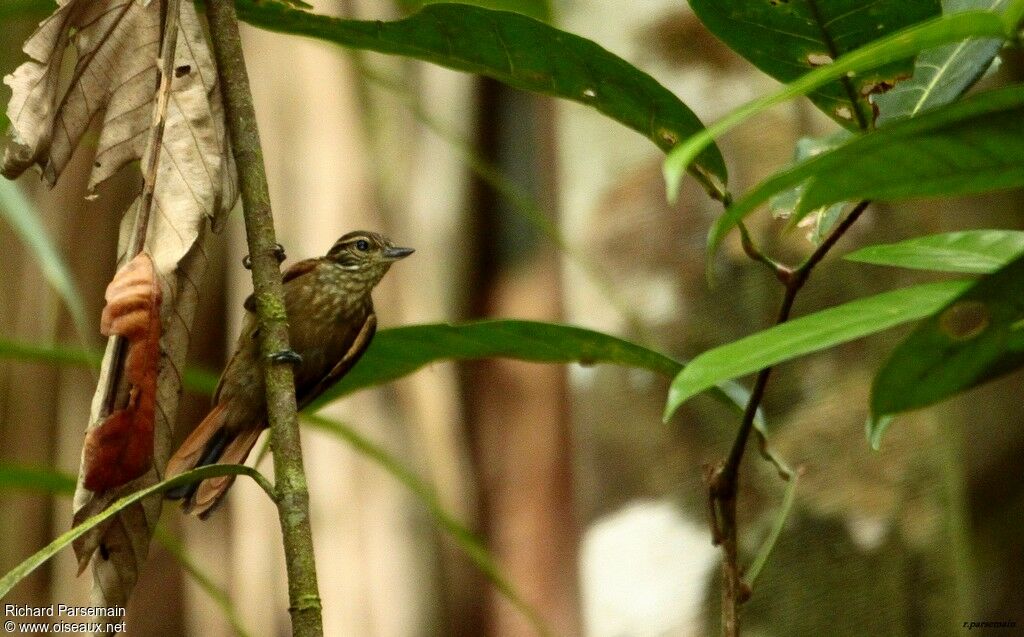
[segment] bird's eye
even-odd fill
[[[368,241],[364,240],[360,240],[355,243],[357,249],[364,252],[369,250],[369,245]]]

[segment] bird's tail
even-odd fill
[[[218,403],[187,438],[169,460],[165,476],[169,478],[195,468],[218,463],[227,464],[243,464],[261,433],[262,428],[247,428],[240,430],[229,430],[224,426],[226,417],[225,405]],[[215,509],[234,481],[235,475],[210,478],[171,489],[165,494],[167,498],[183,500],[182,509],[204,519]]]

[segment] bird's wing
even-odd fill
[[[286,283],[292,280],[315,270],[323,258],[312,258],[299,261],[295,263],[286,269],[282,276],[282,283]],[[248,311],[255,313],[256,309],[255,302],[255,293],[248,295],[242,306]]]
[[[298,408],[301,409],[310,404],[326,390],[339,380],[356,364],[368,347],[376,331],[376,315],[371,311],[367,316],[353,341],[343,356],[325,376],[306,386],[297,387],[296,391]]]

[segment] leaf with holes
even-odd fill
[[[664,163],[663,168],[669,199],[674,200],[678,193],[679,181],[694,159],[717,138],[740,124],[772,107],[798,96],[805,95],[844,77],[860,74],[931,48],[972,38],[993,38],[1008,39],[1014,37],[1019,23],[1024,20],[1024,0],[1013,0],[1003,13],[972,11],[942,16],[902,30],[844,55],[833,63],[816,69],[770,94],[747,103],[731,112],[714,124],[683,141],[672,150]]]
[[[919,237],[896,243],[868,246],[845,256],[846,260],[871,264],[933,271],[978,274],[991,273],[1006,265],[1015,258],[1024,254],[1024,231],[990,229],[963,231]]]
[[[1003,43],[1001,37],[966,40],[923,51],[917,57],[912,78],[899,83],[890,91],[874,98],[880,114],[877,121],[879,126],[915,116],[925,111],[953,101],[959,97],[979,79],[989,67]],[[946,0],[943,9],[946,14],[975,10],[1001,11],[1007,6],[1009,0]]]
[[[839,202],[812,212],[799,224],[803,227],[809,227],[808,240],[815,245],[819,245],[838,221],[847,202]],[[818,138],[805,137],[798,140],[794,152],[794,165],[837,147],[848,141],[852,134],[843,128],[833,134]],[[779,193],[772,197],[769,205],[773,215],[778,218],[789,218],[798,209],[806,187],[802,184]]]
[[[893,414],[933,404],[1024,366],[1024,256],[980,280],[920,324],[903,343],[898,346],[877,374],[872,387],[871,408],[876,416]]]
[[[777,193],[806,182],[806,189],[792,220],[796,221],[811,211],[834,202],[856,199],[893,200],[921,197],[974,194],[1024,185],[1024,86],[1017,85],[976,95],[861,136],[834,150],[810,159],[764,181],[735,203],[717,220],[709,238],[709,249],[715,250],[727,232],[756,208]]]
[[[793,81],[814,68],[829,64],[842,55],[898,30],[939,15],[942,11],[939,0],[769,0],[752,2],[748,0],[691,0],[690,5],[707,28],[733,49],[763,71],[782,82]],[[913,70],[913,60],[904,58],[850,78],[844,78],[816,89],[808,96],[820,109],[845,127],[856,130],[870,127],[875,119],[870,96],[888,90],[899,81],[910,77]]]

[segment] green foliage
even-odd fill
[[[1019,12],[1015,2],[1002,14],[974,11],[942,16],[908,28],[844,55],[831,64],[818,68],[785,86],[776,93],[754,100],[737,109],[711,126],[682,142],[671,151],[664,164],[664,171],[669,199],[673,201],[678,193],[679,181],[692,162],[718,137],[748,119],[792,98],[804,95],[839,78],[872,70],[888,63],[900,60],[924,50],[970,38],[990,38],[1009,39],[1015,37],[1017,26],[1024,9]]]
[[[821,154],[764,181],[731,207],[716,223],[709,239],[709,249],[714,250],[730,229],[773,195],[806,182],[806,188],[792,220],[797,220],[812,210],[832,203],[856,198],[893,200],[917,197],[978,193],[1024,185],[1024,85],[1017,85],[977,95],[861,136],[830,152]]]
[[[876,122],[879,126],[915,116],[932,108],[954,101],[979,79],[990,65],[1003,43],[1001,37],[967,40],[922,51],[916,60],[912,79],[900,82],[890,91],[874,98],[880,112]],[[1007,0],[948,0],[943,6],[946,14],[975,10],[1001,11],[1007,6]]]
[[[799,318],[702,353],[687,365],[672,382],[665,410],[665,419],[669,418],[684,402],[699,392],[727,380],[739,377],[803,355],[825,349],[930,315],[966,289],[967,283],[960,281],[949,281],[904,288],[861,299]]]
[[[835,133],[821,138],[802,138],[797,142],[794,155],[794,164],[799,164],[815,156],[838,147],[849,140],[852,135],[849,131],[842,129]],[[769,200],[773,216],[785,218],[791,218],[800,207],[806,188],[806,184],[801,184],[776,194]],[[819,209],[809,214],[817,216],[811,234],[812,243],[819,244],[838,221],[845,206],[845,202],[840,202]]]
[[[551,22],[552,14],[550,3],[546,0],[454,0],[455,3],[472,5],[492,10],[516,12],[544,22]],[[443,3],[444,0],[399,0],[398,4],[406,11],[413,12],[420,10],[425,5]]]
[[[9,489],[26,489],[64,495],[73,495],[76,484],[75,478],[71,476],[57,473],[45,468],[27,467],[0,463],[0,488]]]
[[[939,311],[922,322],[904,342],[899,345],[878,373],[873,384],[871,408],[874,415],[889,415],[933,404],[965,390],[1024,366],[1024,258],[1018,258],[996,272],[982,278],[942,307]]]
[[[337,384],[314,403],[315,407],[357,390],[391,381],[409,374],[432,362],[445,359],[462,360],[501,357],[537,362],[594,364],[607,363],[650,370],[664,376],[674,376],[682,365],[664,355],[612,336],[577,327],[530,321],[510,320],[489,320],[459,325],[439,324],[409,326],[383,330],[376,336],[359,364]]]
[[[703,125],[688,107],[653,78],[593,42],[521,15],[460,4],[430,4],[409,18],[393,22],[347,20],[300,11],[279,2],[243,0],[238,3],[240,17],[251,24],[270,30],[308,36],[350,47],[423,60],[458,70],[491,77],[516,88],[575,101],[590,106],[647,137],[664,150],[670,150],[678,141],[703,129]],[[692,172],[715,196],[720,196],[727,178],[723,159],[716,147],[710,146],[696,157]]]
[[[872,264],[932,271],[974,274],[984,274],[994,272],[1024,253],[1024,232],[1007,230],[972,230],[919,237],[892,244],[868,246],[845,256],[847,260]]]
[[[764,72],[782,82],[792,82],[807,72],[824,65],[881,37],[941,14],[940,0],[844,0],[793,2],[776,1],[752,2],[748,0],[690,0],[690,6],[709,30]],[[854,130],[866,129],[873,124],[874,115],[869,96],[911,74],[913,67],[912,56],[887,63],[853,78],[841,77],[810,92],[808,96],[823,111],[842,125]]]

